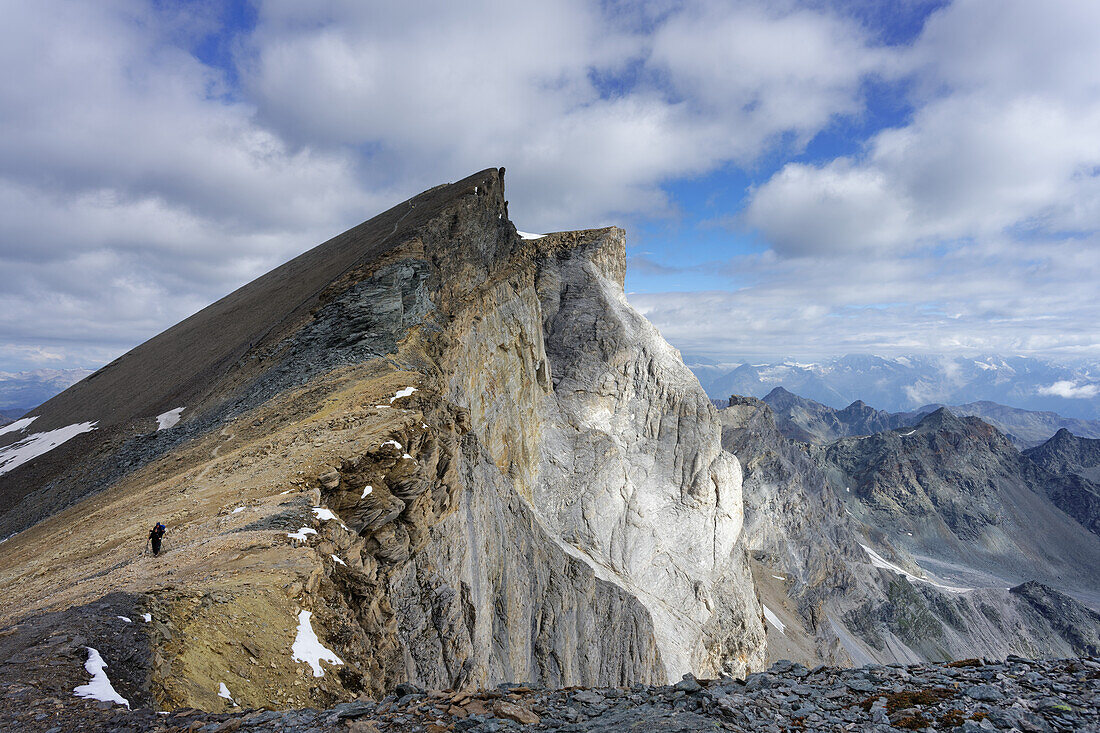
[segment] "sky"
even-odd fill
[[[426,188],[493,166],[506,166],[510,214],[520,230],[537,232],[619,225],[628,233],[627,297],[685,354],[721,361],[822,358],[847,353],[1019,354],[1100,362],[1100,42],[1100,4],[1094,0],[710,2],[701,1],[409,2],[246,0],[227,2],[0,0],[0,344],[0,371],[99,366],[280,263]]]

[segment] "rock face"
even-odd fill
[[[779,386],[764,396],[763,401],[772,409],[778,429],[787,438],[803,442],[820,443],[829,443],[841,437],[867,435],[912,425],[920,419],[921,413],[891,413],[874,409],[859,399],[842,410],[837,410],[812,400],[800,397]]]
[[[1095,533],[1100,534],[1100,439],[1080,438],[1063,428],[1044,444],[1025,451],[1023,455],[1043,470],[1060,478],[1054,489],[1054,501],[1061,508]]]
[[[944,408],[925,416],[915,428],[878,434],[865,438],[845,438],[817,451],[834,487],[849,488],[872,523],[902,540],[915,553],[989,573],[1016,583],[1034,579],[1071,591],[1100,588],[1100,540],[1082,524],[1088,517],[1075,516],[1069,479],[1048,473],[1020,454],[1005,436],[977,418],[957,418]]]
[[[0,529],[9,538],[0,568],[0,593],[19,587],[24,605],[3,607],[0,623],[27,622],[45,612],[62,613],[112,590],[123,591],[161,624],[145,635],[147,670],[141,683],[158,705],[191,705],[217,710],[231,704],[281,706],[335,702],[363,692],[379,696],[400,683],[455,689],[524,681],[552,686],[657,683],[683,675],[743,674],[764,664],[764,631],[740,535],[743,520],[738,460],[721,448],[718,414],[674,351],[623,298],[624,234],[616,228],[521,239],[508,219],[501,171],[491,169],[420,195],[284,265],[139,347],[31,413],[35,420],[0,440],[0,452],[43,432],[90,421],[95,427],[0,476],[0,492],[7,502]],[[322,662],[319,677],[290,653],[293,641],[312,632],[340,663]],[[166,554],[155,559],[139,555],[149,524],[167,522]],[[164,414],[182,407],[179,424],[161,429]],[[217,694],[222,682],[234,693],[231,701]]]
[[[930,497],[926,506],[910,498],[898,498],[897,488],[879,502],[876,492],[886,492],[907,462],[923,463],[926,443],[899,446],[897,432],[858,440],[844,439],[822,450],[790,442],[778,434],[769,406],[754,398],[734,398],[721,413],[724,446],[738,456],[744,468],[745,527],[742,541],[754,552],[754,571],[761,599],[778,623],[768,623],[768,658],[786,657],[807,663],[890,663],[981,656],[999,658],[1007,654],[1042,656],[1089,654],[1100,630],[1100,617],[1077,600],[1034,581],[1006,590],[1013,580],[1004,563],[987,551],[985,572],[941,560],[952,550],[932,544],[932,533],[919,537],[910,513],[923,517],[921,526],[939,526],[947,521],[925,517],[947,505],[947,497]],[[984,435],[981,451],[958,434],[969,425],[944,412],[900,440],[912,439],[923,430],[936,442],[927,463],[911,470],[912,485],[928,491],[965,491],[974,485],[953,475],[969,460],[982,461],[989,474],[985,502],[999,512],[996,491],[1016,488],[989,454],[988,445],[1005,443],[1003,436]],[[1077,574],[1080,585],[1070,587],[1084,598],[1095,586],[1079,580],[1090,571],[1064,559],[1052,559],[1031,569],[1062,583]],[[868,468],[850,476],[821,456],[833,450],[861,456]],[[1073,535],[1082,556],[1095,551],[1094,537],[1078,526]],[[1024,545],[1026,532],[1005,522],[995,527]],[[980,551],[956,538],[956,547],[981,563]],[[1045,500],[1045,516],[1066,517]],[[1011,494],[1005,501],[1006,509],[1013,507]],[[1009,453],[999,457],[1013,465]]]
[[[790,392],[779,386],[762,398],[772,408],[779,431],[790,440],[822,444],[834,441],[842,437],[866,435],[914,426],[926,415],[945,407],[954,415],[961,417],[976,417],[1000,431],[1021,451],[1038,446],[1061,430],[1066,430],[1085,438],[1100,438],[1100,422],[1063,417],[1052,412],[1023,410],[987,401],[981,401],[958,405],[928,404],[911,411],[893,413],[876,409],[859,400],[840,410]]]

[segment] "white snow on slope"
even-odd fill
[[[765,605],[763,605],[763,610],[766,620],[781,634],[785,635],[785,624],[778,618],[774,612]]]
[[[292,539],[303,541],[307,540],[309,534],[317,534],[317,531],[308,527],[302,527],[295,533],[288,533],[287,536]]]
[[[0,427],[0,435],[25,430],[33,421],[37,419],[37,415],[33,417],[23,418],[18,420],[6,426]]]
[[[544,234],[535,234],[521,231],[517,230],[517,234],[523,239],[528,240],[534,240],[547,236]]]
[[[363,490],[361,497],[362,500],[372,493],[373,489],[372,485],[366,485]]]
[[[231,702],[233,701],[231,694],[224,682],[221,682],[219,689],[218,696],[228,700]]]
[[[323,507],[314,507],[312,510],[318,519],[322,521],[336,521],[346,530],[351,531],[349,527],[333,512],[327,508]]]
[[[382,443],[380,447],[383,447],[387,445],[393,445],[399,451],[403,450],[402,445],[397,441],[392,439]]]
[[[74,694],[79,697],[120,704],[129,707],[129,702],[115,691],[104,670],[108,666],[95,648],[86,647],[89,654],[88,659],[84,665],[87,672],[93,676],[89,683],[74,688]]]
[[[233,509],[231,513],[234,514],[241,512],[245,510],[245,506],[241,506]]]
[[[124,616],[118,615],[117,618],[127,623],[132,623],[132,620],[129,618]]]
[[[341,565],[346,567],[346,564],[342,559],[335,555],[331,555],[332,560]]]
[[[408,397],[418,390],[414,387],[407,387],[396,392],[394,396],[389,399],[391,404],[396,400],[400,398]]]
[[[0,448],[0,476],[31,460],[52,450],[77,435],[94,430],[97,421],[71,425],[42,433],[33,434],[26,438],[10,445]]]
[[[143,619],[146,623],[150,623],[152,619],[151,614],[147,613],[145,613],[141,615]]]
[[[870,559],[873,566],[879,568],[886,569],[901,575],[912,581],[922,582],[952,593],[966,593],[972,590],[971,588],[957,587],[944,585],[928,579],[916,576],[889,562],[871,548],[861,543],[859,544],[865,551]]]
[[[168,429],[176,425],[180,421],[181,413],[187,408],[183,407],[179,407],[164,413],[157,416],[158,431]]]
[[[327,649],[321,644],[312,627],[310,619],[312,614],[308,611],[303,610],[298,614],[299,623],[295,640],[292,647],[292,660],[298,662],[307,662],[313,670],[313,676],[318,677],[325,675],[320,663],[324,661],[336,665],[343,665],[342,660],[333,652]]]

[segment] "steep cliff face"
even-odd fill
[[[669,677],[675,679],[688,669],[711,677],[723,672],[740,675],[762,663],[763,633],[743,551],[735,545],[743,523],[740,468],[734,456],[722,450],[717,412],[679,357],[651,325],[628,305],[623,294],[624,240],[620,229],[597,233],[551,237],[561,254],[540,268],[538,284],[553,393],[547,404],[540,479],[534,490],[534,503],[558,537],[591,560],[602,576],[619,583],[649,609]]]
[[[295,260],[159,336],[44,406],[32,425],[49,429],[96,419],[95,429],[0,477],[0,487],[16,506],[0,522],[20,532],[5,543],[0,592],[20,586],[26,604],[3,606],[3,623],[78,606],[111,590],[124,591],[134,614],[148,613],[146,673],[125,676],[146,681],[135,693],[168,705],[227,706],[217,694],[223,676],[241,705],[319,704],[365,692],[377,695],[404,681],[440,688],[529,681],[552,685],[618,685],[753,669],[763,663],[763,629],[743,550],[737,544],[742,522],[740,466],[720,445],[717,413],[674,351],[623,299],[624,239],[617,228],[522,239],[508,220],[501,172],[490,170],[424,193]],[[322,644],[339,660],[312,667],[291,654],[303,613]],[[167,555],[155,559],[138,556],[148,524],[168,522]],[[102,637],[93,614],[81,613],[73,634]],[[163,412],[184,406],[179,424],[155,430]]]

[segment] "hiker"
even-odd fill
[[[159,555],[162,539],[166,531],[166,527],[161,523],[157,522],[152,530],[150,531],[148,539],[151,541],[153,555],[155,556]]]

